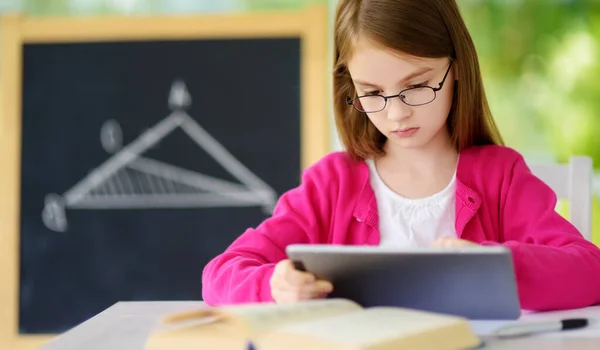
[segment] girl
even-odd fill
[[[273,215],[256,228],[247,230],[222,254],[211,261],[203,270],[203,298],[209,305],[264,301],[284,302],[324,297],[333,290],[330,282],[317,280],[311,274],[295,270],[285,253],[285,246],[295,243],[317,243],[406,247],[482,245],[505,245],[512,250],[521,305],[523,309],[542,310],[584,307],[600,302],[600,249],[584,239],[577,229],[555,212],[556,196],[550,188],[532,174],[520,153],[503,146],[486,101],[475,48],[454,0],[340,0],[336,13],[334,37],[334,97],[336,126],[347,151],[329,154],[304,172],[301,185],[281,196]]]

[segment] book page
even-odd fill
[[[441,329],[452,328],[465,329],[465,335],[469,335],[467,321],[453,316],[441,315],[397,308],[381,308],[367,309],[361,312],[354,312],[309,322],[297,323],[280,327],[275,332],[279,334],[293,334],[300,335],[310,338],[319,338],[325,341],[338,344],[351,344],[360,348],[393,341],[395,339],[413,337],[423,334],[433,333]]]
[[[314,300],[290,303],[262,303],[227,307],[220,309],[222,313],[233,316],[233,318],[243,321],[254,332],[265,332],[281,326],[325,318],[362,310],[361,306],[349,300],[341,299],[317,299]]]

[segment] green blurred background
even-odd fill
[[[600,168],[600,123],[600,0],[458,0],[479,52],[486,88],[493,112],[508,145],[521,151],[528,160],[544,162],[566,162],[571,155],[585,154],[593,157],[596,168]],[[127,15],[217,13],[284,9],[291,10],[317,3],[328,6],[332,16],[336,0],[0,0],[0,11],[18,11],[31,16],[84,16],[106,14],[120,14]],[[595,193],[593,215],[593,241],[600,244],[600,181],[595,181]],[[340,147],[336,137],[332,135],[332,150]],[[560,212],[565,213],[569,203],[561,203]]]

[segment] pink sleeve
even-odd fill
[[[202,281],[202,293],[204,302],[210,305],[236,304],[238,303],[272,301],[269,281],[276,263],[286,258],[285,246],[295,243],[318,243],[326,238],[329,228],[328,216],[331,211],[331,192],[335,185],[331,170],[321,161],[304,172],[300,186],[285,193],[280,197],[272,216],[264,221],[257,228],[249,228],[240,236],[221,254],[208,263],[203,270]]]
[[[600,249],[584,238],[574,226],[555,211],[557,199],[555,193],[544,183],[530,172],[523,158],[519,156],[513,167],[508,189],[504,194],[505,201],[500,205],[501,217],[500,238],[512,250],[522,309],[530,310],[545,310],[578,308],[600,303]]]

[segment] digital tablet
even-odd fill
[[[297,268],[313,273],[318,278],[333,282],[334,290],[328,297],[350,299],[365,307],[382,306],[397,306],[455,315],[473,319],[518,319],[521,312],[511,252],[508,248],[495,246],[485,246],[454,248],[423,248],[397,249],[369,246],[310,245],[289,245],[285,251]]]

